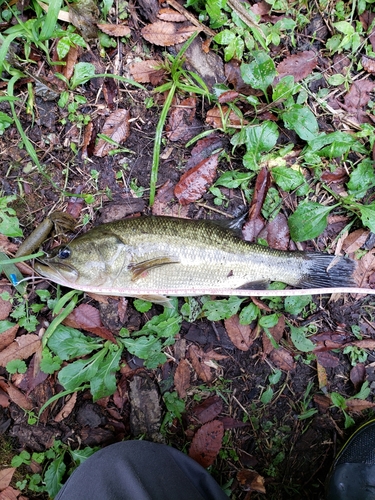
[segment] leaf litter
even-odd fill
[[[1,383],[0,405],[4,411],[12,405],[14,426],[19,441],[35,449],[51,445],[46,436],[65,432],[60,422],[76,421],[79,439],[86,445],[104,444],[143,432],[159,440],[163,411],[170,419],[168,424],[177,437],[173,445],[190,444],[190,454],[206,466],[232,463],[224,431],[236,429],[230,447],[239,454],[240,470],[235,459],[231,477],[238,481],[237,494],[244,498],[247,491],[267,492],[270,498],[283,498],[272,491],[271,466],[276,470],[275,449],[279,432],[286,443],[292,435],[302,449],[309,449],[307,473],[301,456],[282,461],[285,476],[304,484],[313,480],[311,469],[320,470],[321,450],[317,459],[312,450],[331,440],[321,429],[337,432],[344,419],[328,393],[343,393],[347,410],[361,422],[361,411],[373,408],[373,385],[366,399],[352,398],[370,378],[374,346],[370,298],[345,297],[335,305],[321,298],[279,315],[276,325],[263,327],[260,319],[285,309],[285,302],[267,299],[249,299],[236,308],[224,300],[213,322],[191,312],[185,316],[180,335],[188,339],[182,356],[166,341],[167,361],[155,358],[156,368],[148,368],[138,352],[120,352],[122,363],[108,369],[108,385],[92,407],[85,405],[91,396],[87,390],[58,398],[43,414],[46,435],[43,441],[39,424],[31,431],[21,410],[15,425],[17,407],[38,411],[57,390],[58,355],[51,351],[50,372],[40,377],[40,338],[27,330],[28,322],[3,328],[1,350],[3,373],[9,361],[26,360],[27,373],[14,373]],[[314,172],[335,194],[355,201],[354,211],[369,228],[364,229],[357,220],[342,239],[342,249],[358,260],[357,280],[367,286],[375,286],[373,248],[366,246],[371,233],[371,207],[374,184],[370,168],[360,167],[355,173],[360,156],[367,153],[354,135],[360,127],[373,125],[371,102],[373,84],[371,77],[349,79],[355,73],[341,47],[332,64],[331,55],[308,43],[296,30],[296,47],[282,30],[286,51],[280,51],[276,32],[289,18],[274,11],[262,1],[251,8],[274,34],[272,59],[277,60],[276,73],[258,46],[254,53],[261,72],[248,55],[241,57],[241,32],[237,32],[226,47],[198,36],[186,54],[185,71],[195,71],[216,97],[200,101],[191,88],[180,94],[169,112],[163,136],[166,146],[162,155],[158,190],[152,213],[196,218],[219,212],[237,216],[239,207],[250,206],[246,222],[249,240],[266,242],[274,248],[335,251],[335,237],[354,219],[331,212],[331,192],[314,183]],[[74,159],[58,148],[47,150],[48,140],[73,152],[78,148],[87,162],[69,172],[69,189],[78,195],[75,217],[110,207],[109,213],[138,214],[144,207],[123,200],[124,191],[135,201],[147,192],[155,128],[155,108],[143,109],[144,97],[162,107],[167,95],[152,92],[152,88],[170,81],[166,62],[200,25],[171,9],[160,8],[157,20],[141,13],[142,23],[133,11],[125,23],[111,14],[101,22],[95,6],[88,7],[58,13],[58,19],[75,24],[85,40],[91,40],[100,30],[108,36],[107,56],[115,75],[122,63],[114,54],[131,39],[142,62],[130,55],[125,72],[148,88],[137,92],[114,80],[86,77],[105,70],[98,54],[89,56],[84,46],[73,43],[64,59],[66,63],[61,75],[68,80],[69,87],[41,65],[41,78],[55,82],[69,94],[70,109],[83,110],[76,115],[51,101],[49,112],[62,118],[61,124],[36,122],[32,138],[54,167],[53,180],[65,187],[62,169]],[[104,327],[94,298],[74,308],[64,324],[90,332],[84,335],[95,343],[109,340],[107,360],[119,359],[116,343],[121,326],[137,333],[160,309],[142,312],[113,298],[114,308],[106,307]],[[43,219],[41,208],[63,203],[51,189],[29,189],[29,185],[43,186],[35,173],[28,174],[25,155],[14,145],[4,148],[4,165],[17,158],[24,170],[27,213],[37,214],[35,221]],[[320,409],[309,422],[312,441],[296,427],[310,378],[329,396],[314,393],[307,409]],[[349,346],[368,359],[352,366],[343,352]],[[44,328],[54,318],[45,305],[38,303],[40,323]],[[189,138],[213,129],[214,133],[198,140],[190,154],[184,146]],[[137,410],[150,403],[150,426],[137,420]],[[242,467],[255,457],[244,457],[249,449],[258,457],[254,464],[262,474]],[[249,431],[241,432],[250,417],[257,443],[249,444]],[[3,322],[12,310],[12,302],[2,299]],[[365,31],[372,24],[371,12],[359,16]],[[312,20],[307,29],[315,27],[326,42],[323,23]],[[293,150],[272,158],[275,146],[281,150],[287,143]],[[260,394],[271,394],[271,403],[260,408]],[[326,97],[324,78],[338,87]],[[274,420],[275,439],[270,441],[267,425]],[[150,43],[147,55],[142,52],[141,36]],[[309,241],[316,225],[322,233],[314,242]],[[371,59],[362,58],[364,70],[371,73]],[[306,86],[311,96],[307,100],[296,81]],[[151,325],[159,334],[169,323],[164,317],[161,328]],[[342,383],[343,373],[350,376],[350,388]],[[26,233],[30,220],[19,214]],[[275,99],[276,107],[264,98],[265,91]],[[246,139],[236,134],[249,125]],[[311,336],[310,326],[326,333]],[[345,132],[330,142],[333,130]],[[144,336],[142,341],[160,342],[159,338]],[[160,395],[172,394],[166,407]],[[297,213],[294,225],[287,222],[292,212]],[[299,206],[307,194],[309,203],[301,210]],[[171,48],[162,54],[154,45]],[[96,66],[92,74],[89,66],[78,66],[78,62]],[[184,399],[192,408],[180,409]],[[291,327],[302,328],[297,338]],[[132,152],[115,153],[121,146]],[[137,378],[140,373],[151,374],[150,378]],[[324,114],[318,106],[326,99]],[[275,391],[283,391],[274,404]],[[90,340],[83,340],[87,349],[91,349]],[[37,100],[35,109],[42,110],[42,104]],[[311,215],[314,223],[304,225]],[[330,76],[329,66],[338,74]],[[80,85],[78,100],[74,91]],[[97,132],[108,137],[97,139]],[[76,361],[67,357],[66,365]],[[1,426],[6,424],[6,411]]]

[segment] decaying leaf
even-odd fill
[[[0,366],[5,367],[8,362],[17,359],[27,359],[39,349],[41,345],[41,342],[38,336],[33,334],[26,334],[16,338],[13,342],[0,353]]]
[[[167,136],[170,141],[177,141],[183,139],[186,141],[195,136],[197,132],[193,126],[192,127],[195,116],[197,101],[196,97],[191,96],[181,101],[178,105],[173,105],[166,128]]]
[[[0,321],[6,320],[8,317],[12,309],[12,304],[10,300],[4,300],[4,299],[0,297]],[[10,294],[11,297],[12,293],[12,288],[8,286],[1,287],[1,289],[2,293],[6,292]]]
[[[209,467],[214,461],[222,446],[222,440],[224,433],[224,428],[223,423],[217,420],[214,420],[203,425],[196,433],[192,441],[189,451],[189,456],[192,458],[205,468]]]
[[[19,326],[18,324],[14,324],[16,325],[12,326],[0,334],[0,351],[1,351],[11,344],[14,340],[16,336]]]
[[[74,407],[76,403],[78,393],[76,392],[71,395],[71,396],[69,400],[68,400],[60,411],[56,416],[54,419],[55,422],[60,422],[69,416],[74,408]]]
[[[355,399],[347,399],[346,402],[347,409],[351,412],[360,412],[375,407],[375,403],[370,402],[365,400]]]
[[[0,471],[0,491],[4,490],[9,485],[11,481],[16,468],[10,467],[9,468],[5,468],[1,470]]]
[[[375,269],[375,249],[372,249],[361,258],[353,274],[354,279],[358,284],[358,286],[363,287],[369,287],[369,280],[370,276],[374,273]]]
[[[75,328],[81,328],[97,335],[104,339],[109,340],[116,343],[115,337],[113,335],[111,331],[104,327],[101,321],[99,311],[94,307],[88,304],[81,304],[73,310],[71,314],[63,321],[63,324]]]
[[[201,161],[200,163],[182,175],[174,190],[174,193],[180,204],[184,205],[197,200],[204,194],[214,181],[218,164],[219,152],[210,157]]]
[[[293,357],[290,352],[285,349],[286,348],[281,347],[281,348],[273,350],[270,354],[270,358],[273,363],[279,368],[285,371],[289,371],[294,370],[296,366],[296,362],[295,362]]]
[[[100,13],[96,3],[94,0],[80,0],[73,4],[69,3],[69,11],[70,21],[81,33],[84,39],[87,41],[97,38],[97,29],[96,25],[98,18],[99,20]]]
[[[130,35],[131,31],[129,27],[125,25],[121,24],[111,24],[106,23],[102,24],[97,25],[99,29],[105,33],[110,36],[124,37],[125,36]]]
[[[280,79],[285,76],[292,75],[294,78],[295,82],[302,80],[311,74],[312,70],[316,67],[317,63],[317,57],[315,51],[304,51],[292,55],[287,57],[277,65],[278,78],[276,78]]]
[[[145,26],[141,31],[141,33],[144,39],[153,44],[163,46],[170,46],[185,42],[194,32],[199,31],[199,28],[192,25],[181,25],[169,22],[157,21],[156,22]]]
[[[169,8],[161,8],[157,16],[158,19],[163,21],[174,22],[184,22],[186,21],[186,17],[182,14],[168,7]]]
[[[223,402],[221,398],[217,396],[212,396],[197,405],[193,409],[193,415],[198,419],[201,424],[204,424],[215,419],[222,412],[223,408]]]
[[[254,491],[265,494],[266,490],[264,484],[266,480],[255,471],[246,469],[243,469],[237,472],[237,478],[242,488],[246,491]]]
[[[363,55],[365,56],[362,56],[361,62],[364,70],[370,73],[374,74],[375,72],[375,59],[371,57],[367,56]]]
[[[354,253],[362,247],[365,243],[370,233],[370,231],[363,229],[357,229],[349,234],[345,239],[343,243],[342,248],[345,253],[350,254]]]
[[[165,74],[165,70],[161,68],[161,62],[154,59],[149,60],[134,62],[129,65],[129,71],[132,76],[134,80],[140,83],[151,83],[156,86],[161,81]]]
[[[106,120],[101,133],[119,144],[123,143],[128,138],[130,131],[129,118],[130,120],[130,112],[126,109],[118,109],[112,113]],[[106,156],[110,150],[114,149],[116,146],[111,144],[103,139],[100,138],[94,150],[94,155],[100,157]]]
[[[209,366],[203,362],[204,358],[204,351],[196,346],[191,345],[188,352],[188,355],[191,361],[193,367],[197,375],[202,381],[206,382],[210,382],[213,377],[211,370]]]
[[[19,406],[21,408],[25,410],[31,410],[34,406],[34,405],[31,399],[25,395],[11,383],[0,379],[0,388],[7,393],[12,402]]]
[[[224,124],[225,122],[225,127],[240,128],[248,123],[248,121],[240,117],[231,110],[230,110],[228,106],[224,105],[220,107],[222,108],[215,107],[207,111],[206,118],[206,123],[212,127],[220,129],[224,128]]]
[[[188,362],[186,359],[182,359],[179,363],[176,370],[174,377],[174,384],[177,392],[180,398],[185,398],[187,389],[190,387],[190,367]]]
[[[283,335],[285,328],[285,318],[282,314],[278,319],[277,324],[273,327],[268,329],[268,333],[269,332],[276,343],[279,343]],[[262,338],[264,356],[265,355],[269,354],[276,349],[268,336],[264,331]]]
[[[239,320],[239,316],[236,314],[229,318],[224,320],[225,327],[229,337],[235,346],[239,349],[243,351],[247,351],[250,347],[255,339],[253,332],[250,325],[241,325]]]
[[[328,378],[327,373],[324,367],[317,361],[317,369],[318,381],[319,389],[322,389],[327,387],[328,385]]]
[[[255,241],[255,240],[264,226],[264,220],[261,214],[262,207],[269,188],[271,178],[267,167],[263,167],[258,173],[256,181],[248,218],[242,229],[242,233],[245,240],[251,242]]]
[[[18,500],[22,497],[18,496],[20,495],[20,491],[15,489],[10,486],[7,486],[4,490],[0,492],[0,500]]]
[[[362,363],[358,363],[351,369],[350,374],[350,379],[354,386],[357,391],[359,391],[362,384],[365,381],[366,377],[366,369],[364,364]]]
[[[189,206],[182,206],[178,203],[171,201],[174,200],[174,186],[171,180],[168,179],[163,186],[158,189],[152,209],[152,214],[155,215],[169,216],[173,216],[181,218],[188,218]]]

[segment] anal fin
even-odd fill
[[[170,308],[173,307],[173,306],[169,298],[165,296],[161,295],[133,295],[132,297],[147,301]]]

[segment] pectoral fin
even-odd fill
[[[161,295],[138,295],[132,297],[147,301],[170,308],[172,307],[172,303],[168,297]]]
[[[179,263],[179,260],[173,260],[173,258],[168,256],[163,256],[151,259],[137,263],[129,264],[128,268],[131,273],[131,281],[135,281],[141,278],[149,271],[154,268],[160,267],[166,265]]]
[[[248,291],[255,290],[260,290],[267,289],[270,283],[269,281],[254,281],[245,284],[239,287],[237,287],[237,289],[242,290],[250,290]]]

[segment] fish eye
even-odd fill
[[[69,258],[71,254],[71,250],[67,247],[63,247],[65,248],[60,249],[58,253],[58,257],[61,259],[65,259]]]

